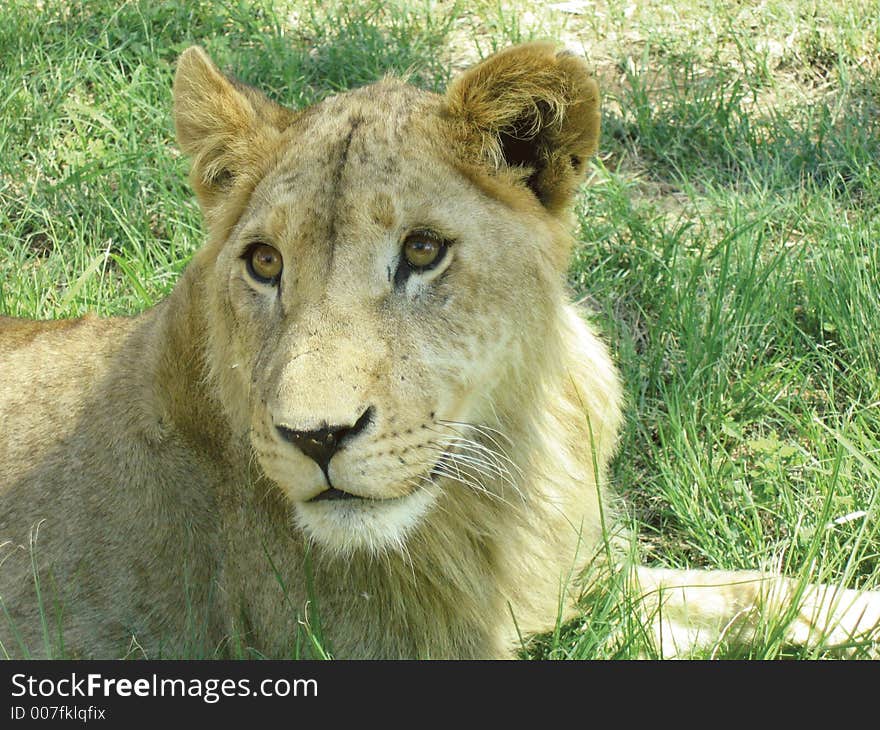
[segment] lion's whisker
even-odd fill
[[[512,507],[513,505],[503,497],[486,488],[482,483],[469,479],[458,470],[457,474],[449,471],[443,466],[439,466],[434,468],[434,473],[473,489],[479,493],[483,494],[491,499],[495,499],[502,503]]]
[[[525,495],[510,472],[506,468],[504,464],[495,460],[491,462],[486,462],[483,457],[492,457],[496,456],[492,450],[479,443],[464,439],[455,439],[453,446],[457,449],[464,449],[469,452],[465,454],[446,448],[437,449],[433,446],[436,450],[441,450],[450,460],[457,459],[470,465],[488,476],[497,478],[516,492],[522,502],[526,502]]]
[[[471,423],[440,419],[435,422],[442,425],[466,427],[467,428],[479,429],[495,433],[506,441],[513,447],[514,443],[511,438],[499,430],[488,426],[484,424],[475,424]]]
[[[500,458],[506,461],[519,473],[521,477],[525,475],[520,468],[509,456],[506,450],[489,432],[493,432],[501,436],[513,447],[513,441],[504,434],[496,429],[493,429],[484,425],[474,424],[468,424],[456,422],[439,421],[437,425],[442,425],[457,434],[462,438],[467,438],[465,434],[458,428],[449,424],[454,424],[466,430],[471,430],[475,431],[482,436],[492,442],[496,449],[492,449],[484,444],[479,445],[486,448]]]
[[[472,457],[460,453],[452,452],[446,452],[449,456],[449,460],[457,466],[459,465],[471,467],[480,473],[490,478],[496,477],[500,481],[502,485],[507,485],[516,493],[524,503],[526,501],[522,492],[513,480],[509,476],[495,468],[492,464],[488,464]]]

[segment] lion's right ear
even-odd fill
[[[281,130],[289,124],[295,113],[274,103],[257,90],[227,78],[200,47],[189,47],[179,58],[173,86],[173,113],[178,143],[182,151],[192,158],[191,181],[210,225],[216,207],[221,203],[224,196],[240,179],[260,168],[260,163],[270,152]]]
[[[526,185],[549,211],[556,213],[566,209],[587,170],[586,161],[596,151],[600,125],[598,88],[583,59],[565,51],[559,52],[553,44],[537,42],[515,46],[495,54],[468,70],[450,84],[446,94],[446,112],[449,118],[457,120],[463,132],[466,152],[471,158],[483,160],[495,172],[507,169],[522,171]]]

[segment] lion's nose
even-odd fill
[[[329,426],[316,430],[305,431],[295,430],[283,425],[275,425],[283,439],[296,446],[306,455],[315,461],[326,475],[330,461],[344,440],[349,440],[363,430],[372,420],[373,407],[368,407],[352,426]]]

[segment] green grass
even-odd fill
[[[396,70],[427,87],[442,88],[453,70],[511,42],[551,36],[586,54],[604,88],[604,137],[590,180],[577,203],[578,246],[569,277],[611,343],[624,376],[630,407],[613,483],[627,499],[644,560],[676,567],[766,568],[863,587],[880,585],[876,494],[880,493],[880,25],[880,1],[728,3],[687,0],[672,4],[599,2],[573,14],[522,2],[207,2],[79,2],[10,0],[0,10],[0,312],[18,316],[67,317],[93,310],[103,315],[138,312],[166,295],[202,238],[200,216],[185,181],[186,163],[175,149],[170,117],[170,86],[176,54],[197,41],[221,64],[284,103],[299,106]],[[604,580],[587,598],[590,618],[529,644],[526,657],[631,657],[643,650],[646,642],[612,581]],[[765,642],[747,650],[752,657],[813,656],[809,651],[792,652],[769,630]]]

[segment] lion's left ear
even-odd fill
[[[596,152],[600,126],[598,86],[591,77],[583,60],[567,52],[558,52],[551,43],[532,43],[514,47],[493,55],[469,70],[450,84],[446,94],[446,113],[463,124],[474,154],[480,156],[496,169],[522,167],[527,175],[526,183],[545,207],[555,214],[566,208],[583,177],[587,159]]]
[[[191,181],[210,225],[234,184],[259,169],[260,161],[268,155],[280,133],[294,119],[295,113],[271,101],[259,91],[225,76],[201,48],[191,46],[180,56],[173,85],[174,117],[179,147],[192,158]]]

